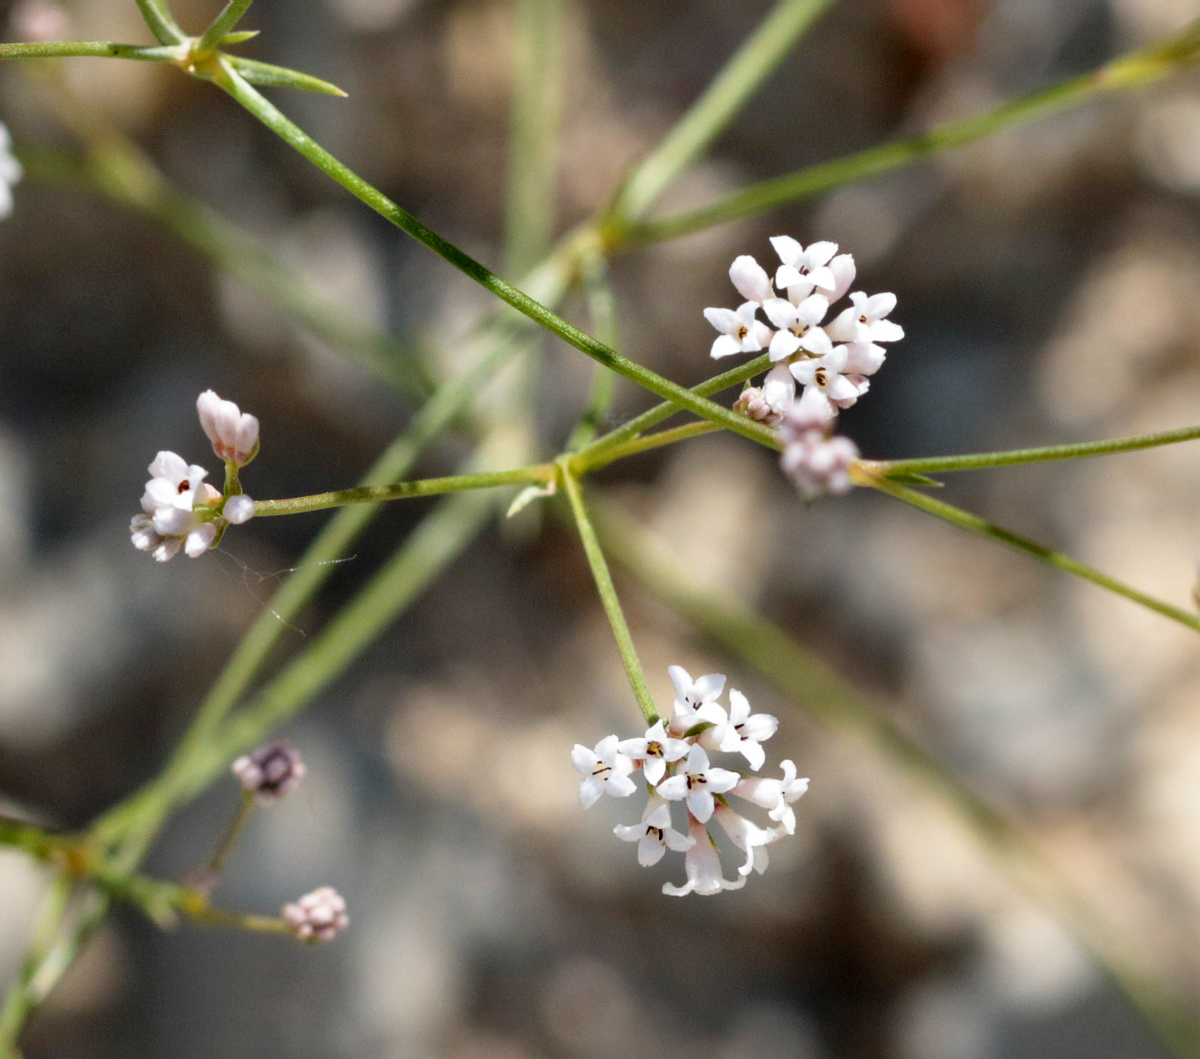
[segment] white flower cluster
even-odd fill
[[[670,666],[668,671],[676,690],[670,725],[660,719],[640,738],[621,740],[610,734],[592,749],[577,743],[572,750],[572,763],[584,776],[579,789],[580,802],[588,809],[604,794],[626,798],[638,789],[630,774],[640,768],[650,795],[639,824],[617,826],[614,833],[623,840],[638,843],[638,862],[644,866],[656,865],[668,849],[685,853],[686,882],[681,886],[664,884],[663,893],[680,897],[693,892],[706,895],[743,887],[751,871],[763,872],[768,865],[767,844],[795,831],[795,815],[791,805],[807,791],[809,780],[798,778],[792,761],[782,761],[782,779],[770,779],[709,764],[709,752],[741,754],[750,771],[758,772],[766,761],[762,743],[776,732],[779,720],[767,714],[752,714],[746,696],[731,688],[728,712],[718,701],[725,688],[725,675],[709,674],[695,680],[680,666]],[[725,832],[734,846],[746,855],[734,879],[724,879],[717,847],[708,827],[714,820]],[[774,826],[760,827],[731,807],[726,797],[729,793],[766,809]],[[683,802],[686,815],[686,834],[672,827],[671,803]]]
[[[788,235],[770,239],[781,261],[773,279],[749,254],[734,259],[729,276],[744,301],[738,309],[706,308],[703,314],[719,333],[710,350],[713,358],[767,350],[774,364],[759,387],[746,388],[733,407],[743,415],[779,429],[785,446],[783,466],[807,498],[849,490],[848,466],[859,454],[852,441],[832,435],[837,411],[851,406],[868,390],[871,377],[883,363],[887,351],[879,344],[903,339],[903,328],[887,318],[896,305],[895,294],[849,293],[851,305],[825,323],[831,305],[846,295],[855,281],[856,268],[851,254],[837,254],[837,244],[817,241],[806,248]],[[760,310],[772,326],[757,318]],[[804,389],[797,400],[797,383]]]
[[[236,486],[234,491],[221,492],[204,480],[208,471],[197,465],[189,465],[175,452],[160,451],[148,468],[150,475],[141,501],[143,512],[130,521],[131,540],[136,549],[150,552],[157,561],[165,562],[182,550],[190,557],[196,558],[216,544],[229,524],[242,524],[254,515],[254,502]],[[241,413],[236,403],[220,399],[211,389],[198,397],[197,408],[202,428],[212,443],[215,454],[227,464],[227,481],[237,482],[236,471],[257,455],[259,424],[254,416]]]

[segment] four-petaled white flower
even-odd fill
[[[625,739],[618,744],[619,751],[639,763],[646,780],[655,787],[665,776],[667,764],[684,758],[691,748],[687,741],[669,736],[661,719],[646,731],[644,738]]]
[[[773,298],[763,304],[763,311],[778,330],[770,340],[769,351],[772,360],[777,361],[793,355],[801,349],[815,357],[826,356],[833,348],[829,335],[820,325],[829,308],[829,299],[822,293],[814,293],[794,305],[789,299]]]
[[[724,728],[716,737],[720,739],[720,750],[724,752],[738,752],[744,756],[752,769],[756,771],[761,768],[765,760],[765,751],[760,744],[776,733],[779,723],[776,717],[766,714],[751,714],[749,701],[739,690],[731,689],[729,695],[730,706],[728,720]]]
[[[852,307],[845,309],[826,329],[833,340],[858,343],[873,343],[898,341],[905,336],[901,326],[886,318],[895,307],[897,302],[896,296],[889,292],[869,296],[863,292],[855,292],[850,295]]]
[[[829,265],[838,248],[836,243],[824,241],[814,242],[806,249],[794,238],[787,236],[776,236],[769,240],[783,262],[776,272],[775,283],[777,287],[787,289],[790,297],[795,299],[806,296],[814,290],[819,290],[828,294],[834,292],[838,285],[838,279]]]
[[[756,319],[757,303],[748,300],[735,311],[725,308],[705,308],[704,316],[720,334],[711,347],[711,357],[716,359],[740,353],[761,351],[770,340],[770,330],[764,323]]]
[[[795,763],[786,758],[781,764],[783,779],[774,779],[763,777],[748,777],[741,779],[731,793],[769,810],[768,816],[780,823],[786,834],[794,834],[796,825],[795,812],[790,806],[806,793],[809,787],[809,779],[798,778]]]
[[[622,841],[638,841],[638,862],[644,867],[652,866],[662,859],[667,849],[683,852],[689,849],[697,842],[695,837],[686,836],[672,828],[669,804],[660,798],[652,797],[647,804],[640,823],[635,825],[617,825],[613,831]]]
[[[8,217],[13,211],[13,197],[12,188],[23,177],[23,168],[11,151],[11,138],[8,128],[0,122],[0,218]]]
[[[214,452],[219,459],[233,463],[240,467],[251,461],[258,451],[259,441],[259,423],[256,417],[247,413],[242,413],[236,403],[222,399],[210,388],[202,393],[197,400],[197,409],[201,426],[212,444]]]
[[[668,673],[676,690],[674,704],[675,717],[672,727],[684,731],[701,722],[717,725],[725,721],[725,711],[716,701],[723,692],[726,678],[723,674],[710,674],[702,676],[693,681],[689,673],[681,666],[673,665],[668,667]]]
[[[683,886],[677,886],[667,883],[663,885],[662,893],[672,896],[684,896],[693,892],[703,895],[711,895],[726,890],[736,890],[745,885],[746,877],[740,876],[732,881],[724,879],[716,847],[704,824],[693,818],[689,818],[689,836],[696,841],[685,854],[685,869],[687,880]]]
[[[706,751],[700,745],[692,745],[683,771],[668,778],[657,786],[656,791],[662,797],[670,801],[686,799],[688,812],[700,823],[706,822],[713,814],[715,804],[714,795],[732,790],[740,778],[738,774],[727,769],[711,766]]]
[[[806,387],[818,389],[831,405],[841,408],[848,408],[856,402],[862,391],[858,383],[846,374],[848,353],[846,346],[836,346],[827,354],[819,358],[800,360],[790,365],[791,372],[797,381]]]
[[[575,744],[571,756],[575,768],[585,776],[579,786],[579,799],[584,808],[590,808],[605,793],[615,797],[626,797],[634,793],[636,786],[629,776],[633,769],[633,761],[618,750],[618,737],[614,734],[604,738],[592,750],[580,744]]]

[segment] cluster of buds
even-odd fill
[[[283,798],[294,789],[306,773],[306,768],[297,751],[286,743],[276,740],[263,745],[251,753],[235,760],[231,768],[246,792],[253,795],[256,802],[261,805],[271,804]]]
[[[775,716],[752,713],[745,695],[730,688],[728,710],[719,703],[727,678],[717,673],[693,679],[681,666],[670,666],[668,671],[676,691],[670,724],[660,719],[639,738],[620,740],[614,733],[591,748],[576,743],[571,754],[574,766],[584,776],[579,789],[580,803],[587,809],[605,795],[627,798],[638,789],[631,775],[640,769],[650,796],[638,824],[616,826],[617,838],[637,843],[639,864],[653,866],[670,850],[684,853],[686,881],[683,885],[663,884],[664,895],[681,896],[691,893],[706,895],[743,887],[751,871],[763,872],[768,865],[767,845],[796,831],[792,804],[807,791],[809,780],[798,778],[792,761],[782,761],[780,780],[751,775],[765,764],[766,752],[762,745],[779,727]],[[715,821],[745,858],[733,880],[724,878],[718,848],[708,826]],[[767,810],[771,826],[759,826],[730,806],[730,794]],[[736,770],[710,764],[709,753],[737,754],[744,759]],[[672,806],[681,802],[686,816],[685,831],[673,827]]]
[[[859,453],[847,439],[834,436],[832,424],[839,410],[852,406],[869,389],[870,379],[883,363],[887,352],[881,344],[902,339],[904,329],[887,318],[897,303],[894,294],[848,293],[851,304],[826,323],[831,306],[849,292],[857,274],[852,254],[837,254],[837,244],[817,241],[806,248],[790,236],[776,236],[770,240],[781,261],[773,279],[749,254],[734,259],[729,276],[744,301],[737,310],[707,307],[703,314],[719,333],[710,350],[714,358],[766,350],[774,364],[759,387],[747,387],[733,407],[741,414],[779,429],[784,447],[783,466],[807,498],[845,491],[850,485],[845,469]],[[760,310],[770,324],[758,318]]]
[[[252,460],[259,450],[259,422],[254,416],[242,413],[235,403],[221,399],[210,389],[198,397],[197,408],[201,425],[212,444],[214,453],[226,464],[226,480],[224,492],[204,481],[208,472],[200,465],[190,465],[174,452],[160,451],[148,468],[150,475],[141,501],[143,512],[132,519],[130,528],[132,542],[137,549],[150,552],[157,561],[165,562],[182,550],[190,557],[196,558],[218,543],[228,525],[245,523],[254,513],[254,501],[242,493],[237,471]]]
[[[301,897],[296,902],[283,905],[282,917],[296,936],[303,941],[315,943],[331,940],[349,925],[346,902],[333,887],[323,886]]]

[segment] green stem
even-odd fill
[[[256,804],[254,793],[250,791],[244,791],[239,807],[224,834],[208,865],[208,871],[214,879],[222,873],[226,861],[242,832]]]
[[[932,474],[1089,457],[1131,451],[1192,440],[1200,438],[1200,425],[1163,432],[1090,442],[976,454],[880,461],[861,461],[871,476],[890,477],[899,474]]]
[[[1162,615],[1200,633],[1200,617],[1141,592],[1085,564],[989,522],[984,519],[932,497],[874,474],[869,464],[858,462],[851,468],[851,479],[858,485],[871,487],[934,516],[1034,557],[1058,569],[1088,581]]]
[[[596,470],[620,459],[639,453],[711,433],[719,429],[715,424],[702,420],[686,424],[645,437],[634,439],[606,450],[602,460],[594,460],[588,465],[588,470]]]
[[[17,981],[8,992],[0,1012],[0,1057],[18,1056],[17,1044],[20,1033],[31,1012],[46,998],[69,968],[82,948],[103,923],[108,909],[108,898],[93,891],[82,896],[73,922],[67,923],[71,908],[72,883],[66,876],[59,876],[41,913],[33,942],[24,961]]]
[[[627,249],[667,240],[733,220],[765,213],[782,205],[871,177],[941,151],[974,142],[999,130],[1076,105],[1103,93],[1153,82],[1196,60],[1197,35],[1195,26],[1164,43],[1119,57],[1091,72],[1019,98],[994,109],[941,125],[927,132],[853,154],[746,187],[709,206],[629,228],[614,248]]]
[[[576,474],[581,474],[595,466],[606,464],[609,450],[618,448],[629,440],[637,437],[646,430],[680,411],[676,403],[667,401],[650,409],[583,448],[572,458],[572,467]],[[763,354],[758,358],[704,381],[693,388],[692,392],[701,396],[708,396],[748,380],[770,366],[769,354]],[[770,447],[779,447],[772,431],[761,426],[759,442]]]
[[[639,521],[610,502],[594,502],[593,514],[609,552],[653,593],[703,633],[758,670],[801,709],[832,729],[873,748],[887,765],[900,769],[934,796],[991,855],[997,866],[1063,922],[1172,1054],[1184,1059],[1200,1056],[1200,1034],[1195,1015],[1174,1000],[1165,982],[1144,969],[1144,952],[1116,933],[1026,831],[976,792],[953,771],[910,736],[891,716],[888,707],[871,700],[775,623],[752,611],[732,594],[702,582],[693,570],[682,565],[677,551],[639,527]]]
[[[713,79],[697,101],[620,188],[602,224],[607,241],[620,242],[620,232],[630,219],[641,216],[677,176],[706,151],[790,51],[831,0],[780,0]]]
[[[588,515],[580,484],[571,471],[565,458],[560,463],[561,479],[601,601],[611,628],[632,689],[648,725],[653,725],[658,719],[658,714],[609,570],[594,529]]]
[[[230,31],[232,31],[244,15],[253,0],[228,0],[225,7],[202,34],[195,49],[198,53],[214,50]]]
[[[223,909],[203,908],[195,911],[189,916],[190,920],[198,924],[236,929],[254,933],[264,933],[286,935],[294,934],[292,928],[283,918],[241,913]]]
[[[114,57],[138,60],[177,63],[182,59],[185,53],[175,46],[144,46],[94,41],[78,41],[72,42],[16,43],[0,43],[0,59],[16,58],[69,57]]]
[[[166,0],[136,0],[139,11],[156,40],[165,45],[178,44],[186,39],[184,34],[170,13]]]
[[[256,91],[223,61],[213,79],[248,111],[322,171],[394,225],[403,230],[495,296],[590,357],[646,389],[728,429],[756,441],[763,442],[764,430],[733,412],[697,396],[681,386],[628,359],[593,338],[504,280],[413,217],[325,150]]]
[[[429,496],[505,485],[529,483],[549,484],[555,480],[556,472],[553,464],[541,464],[517,469],[420,480],[383,485],[363,486],[302,497],[255,502],[255,517],[298,514],[355,504],[370,503],[423,496]]]

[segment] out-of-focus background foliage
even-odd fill
[[[783,724],[770,749],[813,778],[795,839],[772,846],[770,870],[736,894],[675,900],[658,891],[682,866],[643,871],[610,830],[638,810],[610,800],[582,814],[568,748],[638,728],[638,716],[573,532],[532,512],[487,531],[357,665],[288,730],[311,772],[294,798],[254,818],[218,895],[225,905],[266,912],[322,883],[349,899],[353,928],[328,948],[186,926],[166,935],[127,912],[103,932],[27,1030],[26,1058],[370,1056],[391,1059],[658,1057],[920,1059],[1160,1056],[1159,1048],[1058,924],[1014,887],[965,828],[877,751],[806,717],[803,686],[789,700],[625,578],[619,585],[655,694],[668,698],[667,664],[722,673]],[[212,464],[192,408],[208,386],[262,419],[263,453],[243,477],[253,497],[289,496],[352,484],[415,409],[386,376],[317,341],[157,224],[87,188],[27,179],[0,234],[0,783],[8,809],[79,827],[155,773],[237,640],[326,517],[260,520],[232,532],[218,554],[158,566],[127,541],[148,462],[160,447]],[[1200,1005],[1200,672],[1192,633],[872,494],[804,507],[767,451],[716,435],[614,467],[593,482],[634,511],[699,578],[723,583],[819,654],[978,790],[1011,814],[1187,1004]],[[826,197],[615,260],[622,348],[659,372],[689,384],[712,372],[703,306],[734,304],[725,269],[739,252],[770,260],[769,235],[835,240],[857,257],[862,288],[895,291],[907,336],[842,425],[869,456],[924,455],[1114,436],[1200,422],[1200,82],[1194,74],[1101,101]],[[1179,29],[1200,13],[1195,0],[842,0],[662,206],[704,205],[725,191],[993,105]],[[245,25],[263,32],[245,53],[328,77],[351,93],[346,100],[275,93],[278,103],[346,162],[432,226],[491,265],[501,261],[513,18],[502,0],[257,0]],[[267,243],[350,317],[436,352],[435,376],[458,367],[456,340],[490,305],[468,281],[349,198],[215,90],[154,66],[78,59],[56,67],[74,89],[148,151],[173,181]],[[689,104],[770,6],[749,0],[565,2],[567,38],[556,232],[589,215]],[[1183,446],[1112,458],[957,477],[946,496],[1183,606],[1189,604],[1200,516],[1197,450]],[[417,500],[390,506],[283,640],[299,650],[430,509]],[[582,406],[591,368],[580,353],[548,342],[537,401],[541,456],[555,453]],[[205,860],[238,797],[231,779],[190,805],[166,830],[149,870],[177,874]],[[0,68],[0,113],[21,145],[79,153],[26,68]],[[21,855],[0,851],[0,985],[15,975],[43,878]],[[72,0],[61,37],[148,41],[131,0]],[[422,461],[420,474],[451,473],[466,447],[453,438]],[[218,5],[194,0],[173,5],[184,27],[198,32]],[[650,403],[625,387],[613,422]],[[45,17],[52,9],[29,0],[11,18]]]

